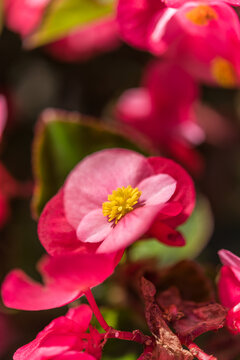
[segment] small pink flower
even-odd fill
[[[65,316],[62,316],[54,320],[40,332],[34,340],[16,351],[13,357],[14,360],[41,360],[45,359],[64,360],[94,360],[96,359],[94,355],[88,353],[90,345],[87,340],[87,330],[91,320],[92,312],[88,305],[82,305],[78,307],[70,309]],[[96,348],[90,348],[91,351],[96,353],[100,351],[99,348],[98,339],[90,338],[92,343],[96,342]]]
[[[110,149],[98,152],[87,157],[76,166],[68,176],[64,185],[57,195],[50,200],[41,214],[38,229],[40,240],[45,248],[51,255],[79,252],[111,253],[125,248],[143,236],[154,234],[159,240],[172,246],[181,246],[185,244],[184,238],[174,229],[186,220],[192,212],[195,201],[195,193],[193,184],[191,179],[183,169],[172,161],[161,157],[147,158],[130,150],[118,149]]]
[[[41,20],[46,7],[51,0],[4,0],[3,4],[5,9],[6,23],[9,28],[14,31],[20,33],[22,37],[29,35],[39,24]]]
[[[116,109],[116,116],[123,122],[148,137],[156,150],[164,151],[168,154],[172,155],[191,169],[196,171],[201,168],[202,163],[198,155],[194,153],[192,147],[201,143],[204,139],[204,133],[198,124],[195,108],[197,104],[198,96],[198,86],[188,73],[179,66],[170,62],[163,62],[158,61],[151,63],[144,75],[142,83],[142,87],[126,91],[119,100]]]
[[[83,27],[78,28],[71,32],[63,38],[56,41],[52,43],[47,46],[47,50],[51,55],[60,60],[69,62],[85,60],[105,51],[109,51],[114,49],[119,46],[120,42],[117,29],[117,25],[115,19],[109,17],[105,19],[97,22],[91,23]]]
[[[225,250],[221,250],[219,253],[220,258],[223,265],[220,272],[220,276],[218,286],[220,300],[223,305],[230,309],[227,316],[226,323],[229,329],[234,333],[240,333],[240,258],[235,255],[229,251]]]
[[[225,87],[233,87],[239,85],[240,73],[239,57],[240,37],[240,27],[237,15],[231,7],[223,2],[207,1],[203,2],[199,1],[190,2],[184,1],[165,1],[145,0],[141,1],[135,0],[130,1],[126,0],[119,0],[118,4],[117,17],[121,34],[124,40],[132,45],[141,49],[149,51],[158,56],[164,53],[171,58],[178,58],[178,63],[182,63],[188,71],[192,72],[202,80]]]
[[[45,256],[39,263],[37,267],[43,279],[43,285],[31,279],[21,269],[16,269],[10,272],[5,279],[2,285],[2,297],[5,305],[12,308],[26,310],[43,310],[63,306],[81,297],[87,289],[96,286],[102,282],[113,273],[115,267],[120,260],[122,253],[105,255],[103,254],[86,254],[79,253],[60,256],[51,257]]]

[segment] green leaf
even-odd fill
[[[85,26],[92,22],[102,20],[100,19],[113,14],[114,8],[114,0],[54,0],[48,7],[44,17],[42,23],[32,35],[25,40],[25,47],[31,48],[48,44],[68,34],[72,30],[78,27]]]
[[[90,118],[84,117],[77,113],[66,112],[58,110],[49,109],[44,111],[40,118],[36,130],[33,147],[33,168],[35,180],[35,189],[33,197],[32,206],[34,215],[38,216],[46,203],[58,190],[62,185],[66,177],[76,164],[86,156],[101,149],[118,147],[131,149],[142,152],[137,145],[123,135],[110,128],[103,125]]]
[[[201,195],[198,198],[196,207],[190,219],[183,225],[178,228],[186,238],[186,245],[183,247],[170,247],[163,244],[154,239],[137,242],[130,248],[129,252],[130,258],[134,261],[141,259],[152,258],[158,258],[161,265],[172,264],[184,259],[193,259],[200,253],[207,244],[212,234],[213,228],[213,218],[209,203],[207,199]]]

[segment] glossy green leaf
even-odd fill
[[[80,115],[80,114],[49,109],[45,111],[40,118],[36,131],[33,147],[33,166],[35,181],[35,188],[32,205],[35,216],[39,215],[47,201],[55,194],[63,183],[66,177],[75,165],[87,155],[105,148],[121,147],[141,151],[137,145],[123,135],[108,127],[104,126],[92,119]]]
[[[25,46],[29,48],[39,46],[45,45],[58,39],[64,36],[74,29],[81,26],[85,26],[94,21],[98,21],[107,16],[113,14],[114,8],[114,0],[54,0],[48,8],[41,24],[35,32],[30,37],[25,40]]]
[[[204,196],[199,196],[198,198],[196,207],[190,219],[183,225],[178,228],[186,238],[186,245],[183,247],[170,247],[163,244],[154,239],[147,240],[138,242],[131,247],[129,252],[130,258],[134,261],[145,258],[158,258],[161,265],[172,264],[184,259],[193,259],[200,253],[207,244],[212,234],[213,228],[213,219],[212,214],[208,200]]]

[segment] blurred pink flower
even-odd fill
[[[186,220],[192,212],[195,202],[195,194],[193,182],[190,177],[181,167],[170,160],[159,157],[149,159],[133,151],[121,149],[109,149],[92,154],[79,163],[68,176],[65,183],[56,196],[51,199],[45,207],[40,217],[38,229],[40,241],[48,252],[52,255],[74,252],[83,252],[110,253],[125,248],[146,234],[153,235],[166,244],[173,246],[183,246],[185,242],[181,234],[174,229]]]
[[[8,114],[7,108],[7,104],[6,100],[4,96],[0,94],[0,141],[6,124],[7,118],[7,112]]]
[[[85,60],[91,57],[103,52],[112,50],[119,46],[120,42],[117,29],[117,24],[115,19],[109,17],[97,22],[91,23],[83,27],[78,28],[74,30],[64,37],[48,45],[46,48],[49,53],[56,58],[60,60],[70,62],[74,61]]]
[[[6,23],[9,28],[14,31],[20,33],[21,36],[24,37],[28,35],[35,30],[35,29],[39,24],[41,20],[46,7],[51,0],[3,0],[5,15]]]
[[[96,353],[98,359],[101,352],[98,339],[95,334],[91,334],[91,339],[86,332],[88,329],[92,316],[92,312],[89,306],[85,305],[80,306],[69,310],[66,315],[55,319],[39,333],[34,340],[16,351],[13,357],[14,360],[41,360],[45,359],[64,360],[92,360],[96,359],[93,353]],[[95,347],[91,346],[91,343],[95,345]],[[88,351],[92,351],[90,355]]]
[[[195,173],[200,171],[202,167],[202,160],[198,154],[192,148],[200,143],[205,139],[205,134],[197,122],[196,109],[199,92],[197,84],[186,71],[179,66],[170,62],[162,62],[158,61],[151,63],[144,75],[142,83],[142,87],[126,91],[120,98],[116,107],[116,115],[119,120],[148,137],[156,150],[162,151],[174,157]]]
[[[226,324],[231,332],[236,333],[240,333],[240,258],[235,255],[229,251],[225,250],[220,250],[219,254],[223,267],[221,268],[219,282],[218,281],[219,296],[222,304],[230,309],[227,316]]]
[[[237,15],[231,7],[223,2],[208,1],[204,2],[198,1],[191,2],[183,1],[169,1],[143,0],[139,2],[138,0],[119,0],[118,5],[117,16],[120,32],[124,40],[133,46],[145,50],[149,51],[158,56],[165,53],[167,57],[174,58],[178,57],[178,63],[182,63],[186,69],[202,80],[225,87],[233,87],[239,85],[240,73],[239,57],[240,39],[240,27]]]
[[[2,285],[2,296],[4,304],[8,307],[25,310],[43,310],[63,306],[81,297],[87,289],[96,286],[102,282],[113,273],[115,267],[120,260],[122,253],[105,255],[103,254],[86,254],[78,253],[52,257],[45,256],[40,261],[37,267],[43,279],[43,285],[31,279],[21,269],[16,269],[10,272],[6,277]]]

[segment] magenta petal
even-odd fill
[[[147,159],[143,156],[133,151],[122,149],[108,149],[93,154],[87,157],[75,167],[68,177],[64,186],[64,208],[67,220],[75,228],[77,228],[82,218],[92,210],[102,207],[102,203],[106,201],[109,194],[119,187],[131,185],[133,187],[146,177],[152,175],[152,170],[148,163]]]
[[[240,269],[240,258],[231,252],[223,249],[219,251],[218,254],[223,265],[231,267],[235,267],[239,269]]]
[[[76,231],[67,221],[64,213],[63,204],[63,192],[61,189],[47,204],[44,209],[40,217],[38,225],[38,232],[39,238],[42,244],[48,253],[53,256],[57,255],[66,254],[75,251],[79,251],[86,252],[87,248],[79,241],[76,235]]]
[[[66,315],[65,314],[66,318],[73,320],[78,326],[78,330],[82,332],[84,332],[88,329],[92,316],[92,312],[91,308],[87,305],[85,304],[81,304],[83,305],[74,308],[70,308]]]
[[[93,287],[104,281],[107,277],[111,275],[116,265],[115,261],[116,254],[104,255],[83,254],[79,253],[65,256],[57,256],[50,258],[45,258],[43,264],[41,264],[41,271],[45,284],[43,285],[34,281],[20,270],[13,270],[6,278],[2,286],[2,295],[5,305],[9,307],[26,310],[41,310],[59,307],[71,302],[77,298],[83,295],[83,291],[89,287]]]
[[[223,266],[221,269],[220,273],[219,284],[218,282],[219,297],[223,305],[230,308],[234,306],[239,303],[240,303],[240,270],[234,269],[236,268],[231,268],[227,266]],[[233,269],[237,271],[232,271]]]
[[[181,233],[173,229],[169,226],[165,224],[158,221],[156,221],[152,226],[149,232],[150,235],[156,238],[161,242],[169,246],[181,247],[185,245],[186,243]]]
[[[96,360],[93,356],[84,352],[81,353],[76,351],[69,351],[56,357],[54,357],[54,360]]]
[[[142,201],[148,206],[150,206],[162,204],[170,200],[176,189],[176,182],[173,178],[166,174],[157,174],[159,175],[154,175],[145,179],[137,185],[138,189],[142,192],[140,199]]]
[[[123,217],[112,229],[109,235],[100,245],[97,250],[98,253],[110,253],[116,251],[120,249],[124,249],[132,243],[142,237],[146,233],[160,211],[163,205],[162,204],[157,206],[143,206],[135,209]]]
[[[189,216],[192,212],[194,208],[195,204],[195,190],[193,181],[186,171],[179,165],[173,161],[169,159],[157,157],[153,157],[148,159],[156,174],[162,173],[170,175],[177,183],[177,187],[171,201],[179,202],[183,208],[182,212],[178,215],[174,217],[167,219],[167,224],[171,227],[175,227],[181,224],[186,221]]]
[[[226,322],[226,324],[229,330],[235,335],[240,333],[240,303],[230,309],[227,315]]]
[[[97,243],[102,241],[108,236],[111,231],[112,224],[108,222],[108,221],[107,217],[104,217],[102,210],[103,209],[98,209],[92,211],[83,218],[80,223],[77,230],[77,235],[80,241],[88,243]]]

